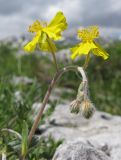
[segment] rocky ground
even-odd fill
[[[68,105],[62,104],[64,105],[58,105],[53,113],[51,117],[47,122],[46,125],[41,126],[40,128],[43,132],[43,135],[46,136],[50,134],[56,139],[63,139],[64,143],[60,146],[61,148],[65,148],[65,152],[71,152],[68,148],[67,146],[73,146],[73,143],[76,149],[78,150],[82,148],[83,145],[83,148],[93,147],[93,150],[96,150],[96,152],[103,152],[103,154],[107,157],[113,160],[121,160],[121,117],[117,116],[113,116],[109,114],[102,112],[96,111],[93,117],[89,120],[84,119],[80,114],[76,115],[70,113],[69,108],[69,103]],[[72,160],[67,158],[69,157],[61,158],[59,159],[59,156],[57,160],[61,160],[61,159],[66,160]],[[59,148],[55,154],[56,156],[58,152],[60,153],[63,149],[61,151],[60,148]],[[93,158],[89,160],[97,160],[99,159]],[[104,158],[98,160],[108,159],[107,158],[103,157]],[[87,160],[83,158],[79,160]],[[77,160],[71,157],[73,157],[74,156],[70,157],[74,160]],[[78,142],[80,142],[80,145],[77,143]],[[77,146],[75,146],[76,142]],[[61,155],[63,154],[58,154]]]

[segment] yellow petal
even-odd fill
[[[37,44],[41,35],[41,32],[40,32],[31,40],[33,41],[31,41],[24,46],[24,50],[27,52],[31,52],[35,50]]]
[[[46,51],[50,52],[54,51],[55,52],[56,51],[56,47],[54,43],[53,44],[52,40],[48,39],[47,35],[45,34],[47,33],[42,32],[41,37],[39,40],[39,46],[42,51]]]
[[[72,53],[71,58],[73,59],[77,58],[75,57],[78,56],[79,54],[79,56],[83,54],[87,55],[91,50],[92,49],[97,48],[97,46],[92,42],[88,43],[90,42],[83,42],[78,45],[72,48],[71,49]]]
[[[47,27],[42,30],[46,33],[48,34],[46,35],[50,36],[48,37],[54,39],[52,40],[57,40],[61,38],[61,32],[65,30],[67,28],[67,24],[66,19],[63,13],[62,12],[58,12],[50,23]]]
[[[96,44],[97,48],[93,49],[93,52],[95,55],[103,57],[105,61],[109,56],[109,55],[100,45],[95,42],[95,46]]]
[[[71,47],[72,56],[71,54],[71,59],[75,59],[79,54],[79,45],[76,46],[72,48]]]

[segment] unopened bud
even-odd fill
[[[84,100],[81,104],[81,112],[84,117],[88,119],[92,116],[95,110],[95,108],[92,102],[88,99],[86,100]]]
[[[73,113],[78,114],[80,110],[80,101],[76,100],[73,100],[70,105],[70,112]]]

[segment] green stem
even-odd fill
[[[88,53],[86,57],[86,59],[83,67],[85,70],[88,66],[90,58],[90,53]]]
[[[53,58],[55,65],[57,73],[59,71],[56,59],[55,52],[53,49],[53,46],[52,48],[51,43],[49,37],[47,35],[47,40],[52,53]]]

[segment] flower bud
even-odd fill
[[[88,119],[92,116],[95,110],[95,108],[93,104],[94,103],[90,103],[92,102],[88,99],[84,100],[81,104],[81,112],[84,117]]]
[[[76,98],[76,100],[73,100],[70,105],[70,112],[73,113],[78,114],[80,110],[80,100],[79,102]]]

